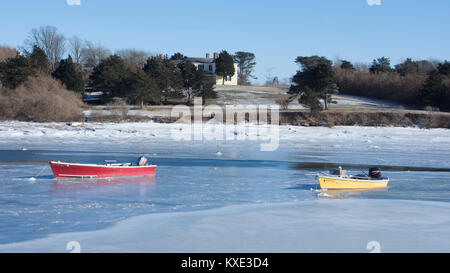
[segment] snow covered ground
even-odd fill
[[[262,105],[278,105],[278,100],[288,98],[288,88],[265,87],[257,86],[219,86],[215,89],[218,94],[218,99],[208,99],[206,104],[229,105],[238,105],[245,106],[249,104]],[[397,103],[375,99],[348,95],[338,94],[340,95],[332,95],[332,100],[338,103],[329,104],[330,109],[381,109],[397,109],[399,108],[412,109],[416,108]],[[159,117],[169,117],[173,106],[168,105],[147,106],[145,110],[138,109],[136,106],[126,106],[130,110],[126,112],[130,116]],[[89,110],[84,111],[85,117],[94,116],[102,116],[121,115],[121,106],[112,111],[113,106],[101,106],[94,106]],[[288,104],[288,110],[295,110],[306,109],[306,107],[300,104],[296,98]]]
[[[225,86],[215,88],[219,95],[215,102],[219,104],[232,104],[245,105],[251,103],[259,105],[268,105],[277,104],[278,99],[290,97],[287,94],[289,88],[264,87],[256,86]],[[330,104],[329,107],[333,109],[348,108],[368,108],[372,109],[383,108],[391,108],[396,109],[400,107],[409,108],[408,106],[397,103],[363,97],[340,94],[338,95],[332,95],[332,100],[338,103],[334,104]],[[300,109],[305,109],[305,107],[299,104],[297,100],[293,100],[289,105],[289,109],[293,110]]]
[[[339,95],[332,95],[332,99],[338,103],[329,105],[331,108],[354,107],[358,107],[381,108],[392,108],[397,109],[402,107],[408,109],[416,109],[403,104],[381,100],[363,97],[358,96],[346,95],[341,94]]]
[[[166,124],[151,122],[94,123],[43,123],[10,121],[12,122],[0,122],[0,145],[8,146],[12,144],[19,148],[22,143],[33,145],[47,145],[46,140],[52,140],[52,145],[56,143],[85,143],[91,141],[104,139],[105,144],[135,139],[139,141],[147,139],[154,139],[160,141],[172,141],[172,131],[176,128],[181,128],[180,124]],[[423,145],[450,145],[450,129],[423,129],[410,127],[406,128],[394,127],[375,127],[341,126],[332,128],[322,127],[279,126],[280,143],[289,141],[294,143],[332,141],[339,142],[346,139],[349,145],[357,145],[363,143],[385,143],[422,146]],[[256,125],[240,125],[235,127],[240,131],[244,128],[251,128],[245,133],[252,134],[258,134]],[[218,125],[203,124],[205,129]],[[40,140],[41,144],[35,141]]]
[[[271,152],[260,151],[261,140],[249,140],[259,135],[258,130],[247,130],[241,125],[234,129],[237,135],[245,136],[243,140],[223,140],[175,141],[172,137],[172,131],[181,129],[181,124],[137,123],[87,123],[83,124],[6,122],[0,122],[0,243],[0,252],[67,252],[66,245],[69,241],[79,241],[82,252],[137,252],[367,252],[367,243],[377,240],[383,252],[450,252],[450,173],[446,171],[431,171],[426,167],[448,169],[450,165],[450,130],[382,127],[312,127],[280,126],[279,131],[279,148]],[[159,165],[155,181],[132,181],[119,183],[112,181],[63,183],[53,180],[46,161],[50,159],[98,161],[117,158],[127,160],[134,158],[140,154],[146,154]],[[314,167],[300,167],[322,163],[339,164],[401,166],[415,171],[385,171],[391,180],[389,189],[381,192],[345,193],[321,197],[309,190],[315,186],[306,174],[314,172]],[[205,129],[218,125],[208,124]]]
[[[217,151],[225,153],[222,158],[230,157],[236,159],[254,159],[260,156],[266,159],[274,159],[286,161],[317,161],[322,162],[325,156],[329,162],[363,163],[400,165],[405,164],[432,167],[445,167],[450,165],[450,129],[426,129],[414,128],[342,126],[333,128],[321,127],[280,126],[278,136],[279,147],[276,151],[263,153],[259,151],[261,142],[268,142],[261,139],[265,131],[258,131],[255,125],[244,126],[240,125],[235,127],[236,139],[239,135],[242,139],[228,140],[224,134],[223,140],[186,140],[174,141],[173,132],[178,132],[183,126],[179,124],[163,124],[151,122],[143,123],[78,123],[70,125],[63,123],[37,123],[15,122],[0,122],[0,148],[20,150],[22,147],[30,149],[68,149],[75,145],[78,149],[98,151],[106,150],[118,152],[165,153],[169,151],[179,155],[201,153],[205,156],[217,157]],[[204,131],[214,128],[225,133],[225,126],[213,124],[204,124]],[[358,157],[353,156],[358,152]],[[415,157],[412,161],[411,154]]]

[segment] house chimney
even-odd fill
[[[215,60],[218,59],[219,54],[216,52],[214,52],[214,58]]]
[[[206,53],[206,58],[209,59],[210,57],[210,53]]]
[[[159,57],[162,61],[163,58],[163,54],[160,54]]]

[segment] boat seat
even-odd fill
[[[118,163],[116,164],[105,164],[108,166],[131,166],[131,163]]]

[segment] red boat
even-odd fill
[[[119,177],[142,176],[148,176],[155,175],[157,165],[146,165],[146,158],[140,158],[137,165],[132,165],[131,163],[111,164],[92,164],[70,163],[55,161],[49,162],[52,170],[56,178],[86,178],[109,177]]]

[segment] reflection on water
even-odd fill
[[[378,196],[382,196],[382,195],[387,193],[389,189],[361,189],[357,190],[327,190],[321,191],[318,195],[319,198],[343,199],[361,197],[373,194],[373,195]]]
[[[136,195],[145,196],[154,192],[156,179],[155,176],[141,176],[143,177],[117,178],[107,178],[85,179],[61,179],[55,178],[52,185],[51,194],[55,196],[57,195],[72,194],[76,192],[89,192],[104,193],[105,191],[109,191],[126,187],[128,192],[136,192]]]

